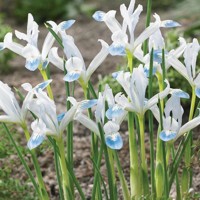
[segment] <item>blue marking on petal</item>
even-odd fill
[[[40,63],[40,59],[38,58],[31,60],[26,60],[26,62],[25,66],[28,70],[33,71],[35,71],[38,67]]]
[[[0,42],[0,51],[4,49],[4,43],[2,42]]]
[[[97,99],[94,99],[90,100],[86,100],[82,102],[80,108],[84,110],[84,109],[88,109],[92,107],[97,104],[98,99],[97,101]]]
[[[189,94],[181,90],[176,91],[172,92],[172,95],[174,95],[180,98],[189,99],[190,97]],[[199,91],[200,92],[200,91]],[[199,94],[200,94],[200,93]]]
[[[163,20],[161,27],[168,28],[178,27],[182,25],[181,24],[175,21],[171,20],[165,20],[164,22]]]
[[[37,135],[32,135],[27,144],[28,148],[31,150],[35,148],[41,144],[44,140],[45,139],[45,135],[39,134]]]
[[[177,133],[176,132],[167,130],[163,130],[160,134],[159,136],[161,140],[165,141],[166,142],[174,139],[175,137],[176,139]]]
[[[120,71],[112,73],[112,76],[115,80],[119,74],[120,73],[124,71]]]
[[[200,98],[200,88],[196,88],[195,91],[197,97]]]
[[[114,118],[120,117],[124,112],[123,108],[118,106],[119,105],[114,105],[113,107],[109,108],[106,112],[106,117],[110,120]]]
[[[58,122],[61,122],[64,117],[66,113],[64,111],[62,114],[61,112],[58,116],[57,114],[57,118]]]
[[[35,87],[36,91],[38,92],[39,89],[44,90],[52,81],[53,80],[48,80],[39,84]]]
[[[149,78],[150,70],[149,68],[145,67],[144,68],[144,72],[147,78]],[[155,68],[154,66],[153,69],[152,75],[156,75],[155,74],[157,70],[156,66]]]
[[[105,12],[101,11],[97,11],[93,14],[92,18],[93,17],[96,21],[101,22],[105,19],[103,19],[105,15]]]
[[[111,45],[110,45],[109,49],[109,53],[113,56],[125,56],[126,55],[126,51],[124,46],[122,45],[117,45],[113,44]]]
[[[118,133],[114,133],[105,135],[105,140],[106,144],[109,148],[117,150],[121,149],[123,145],[123,141],[119,133],[117,132]]]
[[[48,65],[49,61],[48,63],[48,60],[46,60],[42,62],[42,69],[46,69]]]
[[[80,75],[80,72],[78,71],[71,71],[67,73],[63,79],[64,81],[68,82],[72,82],[79,79]]]
[[[154,50],[153,55],[153,57],[154,61],[160,64],[162,63],[162,50],[158,49],[159,50]],[[168,53],[166,50],[164,54],[167,55]]]
[[[62,31],[69,29],[75,22],[75,20],[67,20],[69,21],[65,21],[61,23],[61,27],[60,27]]]

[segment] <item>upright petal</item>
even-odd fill
[[[100,135],[97,124],[89,118],[81,113],[79,113],[75,116],[75,120],[79,121],[80,123],[90,130],[96,134],[100,137]]]
[[[93,73],[101,64],[105,59],[107,56],[109,52],[108,51],[108,44],[103,41],[104,40],[99,40],[101,43],[102,47],[101,51],[97,54],[90,64],[86,72],[86,79],[88,82],[90,78]]]
[[[48,61],[50,62],[57,67],[63,71],[64,71],[64,63],[63,59],[59,57],[57,52],[58,50],[58,48],[57,47],[53,47],[50,51],[48,55]]]

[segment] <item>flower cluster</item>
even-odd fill
[[[105,143],[109,149],[118,150],[123,147],[123,141],[120,130],[120,126],[131,113],[135,113],[135,117],[139,122],[140,141],[141,165],[144,172],[143,177],[143,181],[147,172],[145,157],[144,134],[144,121],[146,112],[151,111],[159,125],[159,138],[171,145],[181,136],[187,133],[200,124],[200,115],[194,116],[194,111],[196,96],[200,99],[200,75],[195,68],[200,46],[196,38],[191,43],[187,43],[184,38],[179,38],[180,44],[178,48],[170,50],[165,50],[165,44],[161,29],[164,28],[172,28],[182,26],[178,23],[171,20],[166,20],[162,21],[158,15],[154,14],[155,21],[148,25],[137,38],[135,35],[135,30],[143,8],[140,4],[135,10],[135,1],[131,0],[130,4],[127,8],[123,3],[120,7],[120,12],[122,17],[121,24],[116,18],[116,11],[111,10],[106,13],[102,11],[96,11],[92,17],[98,22],[104,22],[111,32],[111,37],[112,43],[108,44],[100,38],[101,49],[91,62],[87,68],[85,64],[84,59],[75,42],[73,37],[65,32],[75,23],[75,19],[62,22],[58,25],[52,21],[48,21],[47,25],[50,30],[45,39],[41,51],[38,48],[38,43],[39,27],[31,14],[28,14],[27,33],[15,31],[15,35],[18,39],[27,42],[24,46],[12,40],[13,33],[7,33],[3,42],[0,43],[0,50],[8,49],[25,58],[25,66],[28,70],[33,71],[39,69],[45,81],[33,87],[28,83],[21,85],[28,93],[24,99],[21,108],[18,103],[10,87],[6,84],[0,81],[0,109],[4,111],[5,115],[0,115],[0,122],[18,123],[22,128],[26,128],[26,122],[27,114],[31,113],[34,119],[31,125],[32,135],[28,137],[27,146],[31,150],[37,147],[48,137],[56,141],[58,147],[63,137],[64,132],[72,121],[76,120],[92,131],[99,140],[103,141],[101,136],[103,130]],[[86,99],[82,101],[78,102],[71,96],[67,95],[67,110],[58,115],[52,93],[50,83],[54,80],[49,80],[47,74],[47,66],[51,64],[63,71],[63,83],[68,85],[72,82],[78,81],[84,92]],[[112,89],[106,84],[104,91],[99,90],[97,95],[94,89],[90,82],[90,78],[95,71],[103,62],[109,54],[112,56],[122,56],[127,57],[127,69],[116,72],[113,70],[112,76],[122,87],[123,91],[114,95]],[[184,110],[181,104],[181,98],[190,99],[190,95],[178,88],[171,88],[169,82],[166,77],[167,71],[171,66],[186,79],[191,86],[192,90],[192,98],[190,116],[188,121],[182,126],[182,119]],[[153,76],[156,76],[159,87],[159,92],[147,96],[147,90],[150,86]],[[54,40],[60,39],[65,57],[61,58],[58,54],[58,47],[54,47]],[[62,171],[66,167],[62,157],[62,153],[60,153]],[[147,39],[148,44],[146,53],[142,46]],[[132,58],[137,58],[138,66],[133,66]],[[131,191],[131,196],[137,196],[138,192]],[[67,187],[67,180],[63,180],[63,187]],[[130,129],[129,138],[132,138]],[[183,55],[184,61],[180,59]],[[136,155],[131,152],[131,156]],[[89,97],[93,95],[93,99]]]

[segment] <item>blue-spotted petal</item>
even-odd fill
[[[109,108],[106,112],[106,117],[110,120],[111,120],[118,117],[122,116],[124,112],[123,108],[117,105],[112,106],[114,107]]]
[[[27,144],[28,148],[31,150],[35,148],[41,144],[44,140],[45,139],[45,135],[39,134],[33,134],[29,140]]]
[[[39,89],[43,90],[52,82],[51,78],[50,80],[45,81],[39,84],[35,87],[35,89],[38,93]]]
[[[49,61],[48,63],[48,60],[46,60],[42,62],[42,69],[46,69],[48,65]]]
[[[26,62],[25,66],[28,70],[33,71],[35,71],[38,67],[40,63],[40,59],[39,58],[35,58],[35,59],[26,60]]]
[[[105,136],[105,140],[106,144],[109,148],[117,150],[121,149],[123,145],[123,141],[121,136],[118,132],[116,133],[106,134]]]
[[[149,78],[150,70],[149,68],[145,66],[144,68],[144,72],[147,78]],[[157,67],[153,67],[152,75],[156,75],[155,74],[157,70]]]
[[[64,117],[66,113],[64,111],[62,114],[61,112],[58,116],[57,114],[57,118],[58,122],[61,122]]]
[[[123,145],[123,141],[119,133],[117,132],[118,133],[106,134],[105,137],[105,141],[107,146],[112,149],[117,150],[121,149]]]
[[[63,31],[64,31],[70,28],[75,22],[75,20],[70,20],[62,22],[58,25],[60,26],[60,30]]]
[[[162,63],[162,50],[160,49],[156,50],[154,50],[153,55],[153,60],[156,62],[160,64]],[[165,57],[168,53],[166,50],[164,54],[165,54]]]
[[[190,98],[190,95],[187,93],[179,89],[174,89],[171,94],[176,96],[180,98],[189,99]],[[199,92],[200,92],[200,91]],[[200,93],[199,94],[200,94]]]
[[[181,24],[175,21],[171,20],[164,20],[163,22],[162,20],[161,27],[167,28],[180,27],[181,25]]]
[[[81,72],[79,71],[72,71],[68,72],[64,77],[63,80],[67,82],[72,82],[79,79],[79,78],[81,74]]]
[[[97,11],[93,14],[92,18],[93,17],[96,21],[101,22],[104,20],[105,12],[101,11]]]
[[[160,134],[159,136],[161,140],[165,141],[166,142],[172,140],[176,138],[177,134],[176,132],[167,130],[163,130]]]
[[[2,42],[0,42],[0,51],[4,49],[4,43]]]
[[[197,97],[200,98],[200,88],[196,88],[195,91]]]
[[[125,56],[126,55],[126,51],[124,46],[122,45],[118,45],[112,44],[109,48],[109,53],[113,56]]]
[[[97,99],[93,99],[91,100],[86,100],[82,102],[80,108],[83,110],[91,108],[96,105],[98,100]]]
[[[124,71],[119,71],[117,72],[112,73],[112,77],[115,79],[117,79],[118,75]]]

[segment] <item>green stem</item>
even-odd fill
[[[111,166],[109,165],[111,165],[108,154],[108,150],[106,145],[104,136],[104,132],[102,128],[100,123],[98,123],[99,132],[100,132],[101,141],[103,146],[105,158],[107,171],[108,178],[109,190],[110,194],[110,198],[111,200],[115,200],[116,199],[115,196],[117,196],[113,193],[115,193],[114,181],[112,175]]]
[[[152,2],[152,0],[147,0],[147,7],[146,22],[146,27],[148,27],[150,23],[151,17]],[[148,47],[147,49],[148,45],[148,40],[145,40],[144,44],[143,48],[144,46],[143,51],[144,49],[144,55],[148,54],[147,53]]]
[[[128,124],[129,138],[129,142],[130,160],[130,183],[131,195],[131,199],[136,198],[136,199],[140,197],[142,193],[141,176],[140,178],[139,167],[138,156],[136,134],[134,130],[134,120],[133,113],[129,112],[128,115]]]
[[[38,181],[39,186],[41,191],[42,197],[42,199],[47,200],[49,199],[48,194],[46,190],[42,175],[38,161],[36,154],[34,150],[30,150],[30,152],[32,159],[33,163],[36,173]],[[30,138],[30,134],[29,132],[26,124],[23,124],[22,127],[25,134],[25,135],[27,142]]]
[[[188,187],[186,192],[185,190],[184,193],[187,193],[190,187],[192,187],[191,182],[192,184],[192,171],[190,167],[192,154],[192,145],[193,141],[192,134],[190,131],[188,134],[189,140],[188,144],[186,146],[184,161],[185,163],[185,168],[187,169],[188,173],[188,179],[187,177],[188,183],[187,182]],[[192,97],[190,110],[189,117],[189,121],[193,119],[193,118],[195,107],[196,98],[195,87],[192,87]]]
[[[124,199],[129,200],[130,200],[130,195],[127,183],[124,175],[123,172],[119,159],[117,151],[114,151],[114,156],[116,163],[118,173],[122,188],[123,194]]]
[[[151,180],[151,190],[152,200],[155,199],[156,190],[155,187],[155,175],[154,156],[155,158],[154,153],[154,136],[153,119],[153,113],[152,115],[151,111],[148,111],[149,122],[149,126],[150,142],[150,162]],[[153,81],[153,54],[154,50],[152,48],[151,52],[150,61],[149,79],[148,94],[148,98],[150,99],[153,95],[152,87]],[[149,2],[152,0],[148,1]]]
[[[59,156],[58,152],[59,153],[57,148],[56,141],[54,140],[52,140],[53,144],[52,142],[53,145],[54,153],[55,166],[56,170],[56,174],[59,188],[59,196],[60,200],[64,200],[62,186],[60,171],[59,160],[58,154]]]
[[[144,195],[145,195],[149,194],[149,190],[148,177],[148,170],[146,158],[145,145],[145,140],[144,123],[144,116],[142,115],[138,115],[139,124],[140,132],[140,138],[141,142],[140,145],[141,161],[142,172],[143,184]]]
[[[57,139],[57,144],[59,149],[60,155],[60,162],[62,174],[63,182],[62,181],[63,186],[64,198],[65,200],[69,200],[72,195],[71,194],[71,189],[69,183],[70,185],[69,177],[66,164],[65,159],[65,157],[64,142],[62,138],[58,138],[60,139]]]

